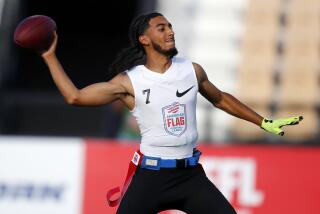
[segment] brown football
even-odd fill
[[[21,21],[16,28],[14,34],[14,39],[15,43],[24,48],[30,49],[36,51],[43,51],[48,49],[54,38],[53,34],[56,29],[56,24],[53,19],[47,16],[43,15],[36,15],[25,18]]]

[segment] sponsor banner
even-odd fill
[[[286,147],[266,146],[201,146],[199,147],[203,154],[201,160],[208,177],[220,190],[236,209],[239,214],[260,214],[281,213],[302,214],[300,213],[318,214],[318,197],[320,194],[320,173],[315,167],[320,164],[320,148],[296,147]],[[107,190],[116,186],[122,185],[124,181],[128,167],[129,162],[138,145],[132,142],[121,144],[112,143],[96,140],[87,140],[86,159],[85,193],[84,198],[84,214],[109,214],[116,212],[116,208],[111,208],[106,205],[105,195]],[[180,214],[183,212],[177,211],[167,211],[160,214]]]
[[[86,145],[86,155],[85,168],[86,168],[83,210],[83,214],[112,214],[116,213],[116,208],[109,207],[107,203],[106,196],[108,190],[118,186],[122,188],[128,168],[129,163],[132,159],[134,153],[138,148],[138,144],[131,142],[123,142],[121,143],[114,141],[92,140],[88,140]]]
[[[80,139],[48,138],[26,138],[22,137],[16,138],[4,137],[0,137],[0,214],[7,214],[80,214],[82,213],[83,173],[83,163],[84,145]]]
[[[202,159],[203,164],[209,179],[213,181],[237,210],[239,214],[256,214],[279,213],[286,213],[297,214],[302,213],[315,214],[319,212],[317,198],[320,193],[320,185],[318,182],[320,179],[320,172],[314,168],[320,163],[320,147],[291,147],[269,146],[226,146],[224,147],[202,147],[201,149],[205,155]]]
[[[129,162],[138,146],[135,142],[130,142],[102,140],[85,140],[69,138],[8,138],[0,137],[0,214],[7,214],[61,214],[114,214],[117,210],[108,206],[106,200],[106,194],[109,189],[118,186],[122,187],[127,171]],[[203,154],[200,161],[205,169],[208,177],[220,190],[236,209],[239,214],[258,214],[281,213],[302,214],[300,213],[318,214],[318,198],[320,194],[320,173],[317,167],[320,163],[320,147],[287,147],[259,145],[255,146],[219,146],[215,145],[209,146],[203,145],[199,147]],[[181,214],[181,211],[167,211],[160,214]]]

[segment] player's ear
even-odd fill
[[[150,40],[148,36],[144,35],[140,35],[139,37],[139,41],[142,45],[146,46],[150,44]]]

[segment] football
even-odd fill
[[[56,24],[53,19],[47,16],[43,15],[33,15],[35,16],[30,16],[22,20],[17,26],[14,33],[14,40],[16,44],[23,48],[31,49],[31,50],[39,52],[46,50],[49,48],[54,38],[54,34],[53,34],[56,29]]]

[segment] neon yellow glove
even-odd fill
[[[261,128],[269,132],[274,134],[283,136],[284,135],[284,131],[281,129],[283,126],[290,125],[295,125],[300,123],[298,122],[303,120],[303,117],[301,116],[298,117],[294,117],[283,119],[269,120],[271,119],[264,118],[261,125]]]

